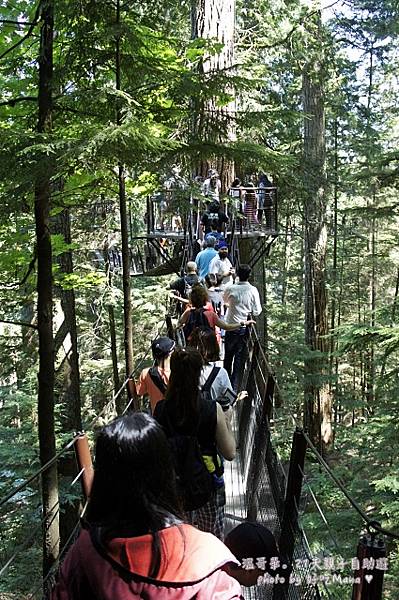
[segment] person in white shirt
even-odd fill
[[[216,201],[220,201],[219,200],[221,189],[221,182],[219,178],[219,175],[215,169],[210,169],[208,173],[208,178],[204,181],[203,186],[203,195],[207,197],[211,198]]]
[[[226,331],[225,340],[225,348],[224,367],[229,375],[234,389],[236,389],[238,379],[239,371],[245,357],[246,349],[246,342],[248,335],[248,328],[244,325],[247,320],[249,315],[258,316],[262,311],[262,307],[260,301],[259,293],[256,287],[250,284],[248,280],[251,273],[251,268],[244,264],[239,267],[237,271],[239,282],[231,285],[226,288],[223,296],[224,302],[228,307],[225,319],[230,324],[237,323],[241,323],[242,327],[238,330]]]
[[[229,285],[233,283],[233,277],[235,273],[233,266],[228,257],[228,246],[225,240],[221,240],[218,244],[216,248],[218,251],[218,255],[213,258],[210,262],[208,272],[216,274],[221,279],[220,288],[225,289]]]

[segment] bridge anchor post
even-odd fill
[[[383,567],[387,566],[376,561],[384,562],[380,559],[386,559],[386,550],[384,542],[382,538],[377,538],[374,533],[369,533],[360,538],[357,549],[357,563],[358,568],[354,570],[354,577],[355,581],[353,585],[352,596],[352,600],[382,600],[383,581],[385,568],[377,568],[381,566]]]
[[[286,571],[285,584],[274,585],[273,600],[282,600],[287,597],[289,585],[289,576],[291,569],[295,546],[296,535],[298,531],[298,518],[303,478],[305,458],[307,446],[307,442],[302,430],[297,427],[294,433],[290,458],[290,462],[285,496],[284,507],[279,544],[280,553],[283,561],[287,566]]]

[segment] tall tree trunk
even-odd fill
[[[372,329],[376,324],[375,314],[376,306],[376,221],[374,215],[370,218],[370,225],[368,245],[368,249],[371,262],[369,280],[369,324]],[[366,141],[366,159],[371,162],[373,157],[373,149],[374,133],[371,126],[372,116],[372,102],[373,90],[374,68],[374,48],[372,44],[369,50],[369,77],[367,99]],[[375,367],[374,344],[372,340],[366,352],[365,391],[365,399],[368,406],[368,411],[372,412],[374,408],[375,392]],[[372,198],[367,198],[367,207],[374,210],[375,206],[375,185],[371,181],[369,186],[373,191]]]
[[[51,203],[50,182],[53,167],[48,163],[41,171],[35,183],[35,200],[34,204],[37,248],[37,303],[39,351],[38,396],[38,420],[40,459],[42,466],[55,456],[56,449],[54,425],[54,349],[53,326],[52,261],[52,251],[49,221],[50,201]],[[51,131],[52,123],[53,48],[54,6],[53,0],[45,0],[42,4],[40,38],[39,64],[38,115],[37,131],[40,135]],[[56,463],[42,474],[42,499],[44,522],[43,549],[43,575],[47,573],[58,557],[59,549],[58,488],[57,467]]]
[[[377,288],[376,277],[376,221],[373,215],[371,222],[371,229],[369,239],[369,246],[371,262],[369,286],[369,301],[370,323],[371,328],[374,328],[376,324],[376,292]],[[371,340],[367,353],[367,372],[366,395],[366,399],[369,411],[373,413],[375,401],[375,359],[374,344]],[[375,203],[375,194],[373,194],[373,208]]]
[[[290,216],[287,214],[284,233],[284,243],[283,252],[284,262],[282,274],[282,283],[281,302],[282,306],[286,304],[286,297],[288,278],[288,273],[290,268],[291,256],[291,249],[289,237],[290,225]]]
[[[331,395],[327,384],[328,362],[327,358],[328,347],[326,339],[328,331],[326,281],[325,269],[327,240],[326,211],[325,137],[325,126],[323,88],[323,73],[319,50],[315,50],[313,59],[306,67],[303,74],[304,147],[304,172],[305,194],[304,212],[305,224],[305,249],[304,253],[305,271],[305,340],[310,352],[305,359],[305,386],[304,423],[310,434],[312,439],[322,450],[326,450],[333,440]],[[316,18],[314,30],[317,46],[321,42],[321,21],[319,13]]]
[[[118,354],[114,306],[109,303],[108,307],[109,326],[111,346],[111,353],[113,374],[114,390],[115,395],[119,390],[121,386],[118,365]],[[109,245],[108,246],[108,240],[104,243],[103,254],[108,281],[109,288],[112,290],[113,282],[113,276],[110,268],[109,255],[108,251]],[[118,415],[123,412],[123,404],[124,400],[122,394],[120,394],[117,400],[115,407]]]
[[[200,66],[200,72],[208,73],[226,70],[232,67],[234,62],[235,4],[235,0],[192,0],[191,9],[191,37],[194,39],[198,38],[213,39],[223,44],[221,50],[211,55],[205,55]],[[193,135],[202,140],[207,140],[216,143],[221,143],[235,138],[235,128],[233,119],[235,112],[235,102],[231,102],[227,107],[219,108],[214,100],[204,103],[194,98],[192,102],[193,114]],[[226,192],[234,177],[234,163],[222,157],[212,161],[204,161],[196,167],[199,173],[206,175],[209,167],[216,167],[219,173],[222,187],[222,192]]]
[[[75,294],[74,289],[64,289],[61,285],[58,289],[64,320],[56,336],[63,330],[57,345],[62,346],[65,356],[62,361],[58,374],[60,393],[60,402],[63,407],[61,414],[62,430],[66,433],[74,433],[82,430],[80,386],[80,379]],[[74,528],[78,519],[80,504],[79,500],[73,502],[67,501],[61,503],[60,518],[60,542],[62,546],[66,543]],[[53,232],[62,235],[66,244],[71,244],[70,213],[69,209],[65,209],[60,213],[52,218]],[[76,473],[76,467],[75,458],[69,454],[60,458],[58,468],[59,476],[71,481]],[[68,250],[56,258],[62,273],[67,275],[73,273],[73,264],[72,251]]]
[[[336,324],[339,329],[341,322],[342,302],[343,288],[343,284],[346,244],[346,220],[344,215],[342,222],[342,238],[341,255],[339,275],[339,286],[337,291],[338,293],[338,299],[336,305]],[[334,405],[335,421],[340,420],[342,410],[339,392],[340,387],[339,382],[339,362],[337,354],[334,359]],[[339,347],[338,334],[334,334],[335,341],[334,348],[336,355]],[[340,419],[336,419],[338,415]],[[334,329],[335,327],[335,321],[334,323]]]
[[[119,375],[118,367],[117,344],[114,308],[112,305],[108,305],[109,327],[110,331],[111,347],[111,352],[113,373],[114,389],[114,393],[116,394],[120,388],[121,385]],[[117,404],[116,409],[118,414],[121,414],[123,408]]]
[[[126,378],[133,372],[134,365],[133,358],[133,330],[130,273],[130,262],[127,207],[125,183],[125,172],[123,164],[119,162],[118,167],[118,189],[120,213],[120,220],[122,247],[123,286],[124,306],[124,344],[125,358]],[[120,29],[116,34],[116,47],[115,56],[116,78],[116,90],[121,91],[121,38]],[[121,13],[120,0],[117,0],[116,9],[116,25],[119,28],[121,21]],[[118,105],[116,117],[116,122],[119,127],[122,123],[122,114]],[[135,409],[139,408],[136,404]]]
[[[62,427],[65,432],[74,432],[82,430],[80,388],[80,379],[78,345],[78,341],[76,317],[76,306],[74,289],[64,289],[61,285],[58,291],[61,302],[61,306],[64,317],[64,322],[61,326],[64,331],[63,339],[59,341],[64,344],[64,349],[66,354],[66,358],[64,362],[64,371],[65,375],[62,393],[62,402],[64,406]],[[66,244],[71,244],[70,213],[69,209],[66,209],[53,218],[53,228],[54,232],[62,235]],[[71,249],[57,257],[57,261],[61,268],[61,272],[68,275],[73,273],[73,261]]]
[[[338,231],[338,123],[337,118],[335,118],[334,125],[334,201],[333,224],[333,259],[331,285],[332,291],[331,314],[330,366],[330,392],[332,392],[332,377],[334,358],[334,353],[337,337],[335,332],[335,328],[337,283],[337,253]]]

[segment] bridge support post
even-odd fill
[[[82,432],[76,440],[74,444],[74,449],[79,471],[81,474],[81,484],[83,493],[86,500],[89,498],[94,474],[94,471],[91,456],[87,435]]]
[[[387,569],[379,568],[375,568],[380,566],[377,561],[386,558],[386,548],[383,540],[370,533],[361,537],[358,544],[357,551],[357,559],[359,568],[355,569],[354,576],[355,581],[352,592],[352,600],[382,600],[382,596],[384,572]]]
[[[255,285],[259,292],[261,305],[264,309],[265,301],[265,275],[263,267],[263,259],[255,264],[252,269],[251,283]],[[259,240],[255,237],[250,238],[239,238],[239,252],[241,264],[249,264],[252,255]],[[259,333],[259,337],[261,346],[264,347],[264,342],[266,337],[265,326],[265,310],[263,310],[261,314],[257,318],[257,329]]]
[[[298,518],[303,478],[304,465],[307,445],[302,429],[297,427],[294,433],[290,461],[284,505],[284,509],[279,544],[280,552],[283,563],[287,565],[286,571],[286,575],[284,584],[275,585],[273,596],[273,600],[278,600],[286,598],[289,586],[289,576],[294,552],[296,536],[298,529]]]

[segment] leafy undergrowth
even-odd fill
[[[399,477],[396,460],[398,433],[397,413],[391,415],[385,414],[380,414],[370,417],[367,422],[359,423],[354,426],[337,425],[336,434],[336,442],[334,450],[327,460],[334,473],[352,497],[369,518],[378,521],[384,529],[399,533]],[[346,562],[345,573],[351,574],[351,559],[355,557],[359,537],[366,529],[363,521],[343,493],[308,452],[306,468],[307,475],[303,490],[307,496],[307,506],[302,518],[302,524],[308,537],[312,552],[317,557],[332,555],[342,557]],[[384,535],[389,566],[384,578],[384,598],[396,600],[399,587],[399,544],[397,540]],[[328,591],[334,592],[334,587]]]

